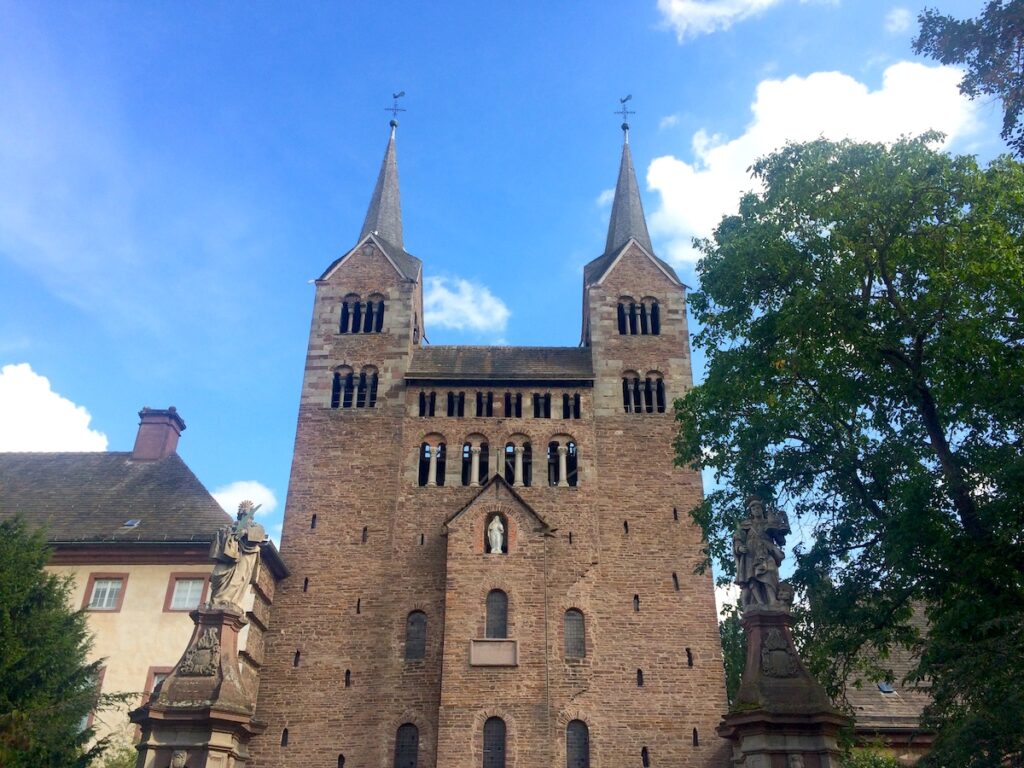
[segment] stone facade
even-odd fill
[[[282,545],[292,576],[279,585],[263,660],[256,717],[267,729],[250,744],[251,765],[267,768],[310,766],[458,768],[485,765],[484,722],[497,716],[505,725],[505,766],[566,766],[566,726],[577,719],[588,729],[590,766],[713,766],[728,760],[715,728],[727,707],[711,575],[693,575],[703,541],[686,512],[702,499],[700,474],[673,466],[673,401],[691,386],[684,289],[672,270],[652,256],[642,237],[628,236],[584,280],[583,349],[434,348],[422,346],[422,267],[398,245],[378,237],[374,226],[363,225],[367,234],[317,282]],[[625,412],[622,377],[664,381],[664,412]],[[380,332],[340,333],[342,305],[369,299],[387,307]],[[658,302],[660,333],[619,333],[619,303]],[[378,382],[374,407],[345,407],[334,376],[365,371]],[[488,594],[495,589],[507,594],[507,643],[484,642]],[[503,478],[505,445],[532,449],[532,484],[524,487]],[[463,485],[462,445],[488,445],[487,470],[479,485]],[[567,659],[563,617],[570,608],[583,612],[586,655]],[[434,485],[420,485],[423,445],[446,444],[446,465]],[[414,610],[427,615],[423,658],[406,659],[407,619]],[[417,728],[417,762],[396,762],[396,734],[407,723]],[[495,512],[505,521],[507,553],[487,553],[485,527]],[[558,469],[558,448],[579,457],[575,486]],[[427,363],[462,353],[473,362],[442,370]],[[448,416],[447,393],[464,393],[463,416]],[[550,396],[550,417],[534,417],[534,396]],[[477,391],[493,397],[491,415],[476,415]],[[505,411],[505,395],[521,395],[521,417]],[[434,416],[419,415],[430,393],[435,393]],[[549,485],[547,453],[552,442],[552,470],[556,484]],[[563,395],[569,395],[569,418],[563,418]],[[393,138],[384,166],[394,159]]]

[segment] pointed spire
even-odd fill
[[[360,239],[371,233],[375,233],[387,242],[404,250],[403,234],[395,140],[397,120],[392,119],[390,123],[391,131],[377,181],[360,235]]]
[[[612,208],[605,253],[610,253],[619,249],[632,237],[653,255],[653,250],[644,215],[629,145],[629,123],[623,123],[622,128],[624,135],[622,155]]]

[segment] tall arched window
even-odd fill
[[[376,308],[374,315],[374,326],[373,330],[378,333],[382,331],[385,309],[385,303],[382,298],[377,301]]]
[[[367,301],[365,305],[363,328],[363,333],[370,333],[374,328],[376,304],[372,301]]]
[[[642,393],[639,375],[633,371],[628,371],[623,374],[622,385],[623,403],[624,413],[643,413]]]
[[[641,759],[643,768],[650,768],[650,760],[649,751],[647,747],[643,747],[641,751]]]
[[[580,720],[573,720],[568,723],[566,731],[566,768],[590,768],[589,753],[589,730],[587,724]]]
[[[496,589],[488,593],[486,601],[486,621],[485,634],[486,638],[502,639],[507,638],[507,625],[508,597],[504,591]]]
[[[576,442],[571,441],[567,443],[566,469],[567,467],[567,482],[570,487],[576,487],[578,482],[578,454]]]
[[[376,403],[379,379],[377,369],[372,366],[367,366],[362,369],[359,379],[359,391],[357,394],[357,407],[363,407],[374,408]]]
[[[358,380],[356,399],[356,407],[359,408],[366,407],[368,381],[367,380],[367,372],[365,370],[360,373]]]
[[[432,446],[425,442],[420,445],[418,471],[418,486],[426,486],[428,481],[430,460],[431,460]]]
[[[471,443],[467,442],[463,444],[462,454],[461,477],[461,484],[464,486],[469,486],[471,481],[472,449]]]
[[[548,486],[557,486],[559,483],[559,458],[558,454],[559,442],[549,442],[547,449],[547,454]]]
[[[657,301],[651,300],[650,313],[651,331],[652,335],[660,335],[660,307]]]
[[[334,369],[332,383],[331,408],[351,408],[353,403],[354,377],[352,369],[346,366]]]
[[[483,768],[505,768],[506,762],[506,724],[500,717],[490,717],[485,722],[483,732]]]
[[[566,658],[573,658],[577,659],[586,657],[585,630],[584,614],[579,610],[574,608],[566,611],[564,617],[564,642]]]
[[[399,727],[397,731],[395,745],[394,768],[417,768],[418,762],[418,748],[419,738],[418,729],[414,724],[406,723]]]
[[[359,333],[359,322],[356,318],[358,314],[360,303],[360,297],[355,294],[350,294],[345,296],[342,303],[340,320],[339,325],[339,332],[343,334],[351,332],[354,333]]]
[[[351,319],[351,324],[350,331],[353,333],[359,333],[361,329],[362,317],[362,304],[359,302],[358,297],[352,306]]]
[[[425,656],[427,625],[427,615],[421,611],[413,611],[407,616],[405,651],[405,661],[422,660]]]
[[[506,444],[504,454],[505,458],[504,465],[504,478],[509,485],[514,484],[514,470],[515,458],[514,451],[515,447],[513,443],[510,442]]]
[[[644,385],[644,404],[646,413],[652,413],[654,410],[654,386],[651,378],[649,376],[645,378]]]
[[[523,446],[523,484],[528,487],[532,485],[532,445],[527,441]]]
[[[617,324],[619,335],[627,335],[627,324],[625,308],[621,300],[617,306]]]

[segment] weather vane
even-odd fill
[[[391,112],[393,116],[393,120],[397,119],[397,113],[406,111],[406,110],[398,106],[399,101],[398,100],[406,95],[404,90],[393,94],[392,94],[394,102],[392,107],[385,108],[385,111]]]
[[[629,110],[626,105],[632,98],[632,95],[628,95],[619,99],[621,110],[614,113],[622,116],[624,124],[628,123],[628,116],[636,113],[635,111]]]

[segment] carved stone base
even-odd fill
[[[837,733],[851,722],[849,718],[833,707],[824,689],[806,670],[794,646],[791,633],[792,617],[785,611],[752,609],[745,612],[742,621],[747,640],[747,655],[745,668],[736,700],[718,728],[719,735],[730,740],[733,746],[732,766],[747,768],[835,768],[839,753]]]
[[[137,768],[243,768],[248,760],[247,744],[252,735],[261,731],[263,726],[254,722],[255,693],[246,686],[238,666],[238,633],[247,623],[241,611],[231,607],[199,608],[190,614],[196,626],[182,658],[146,704],[131,713],[131,718],[142,730]]]

